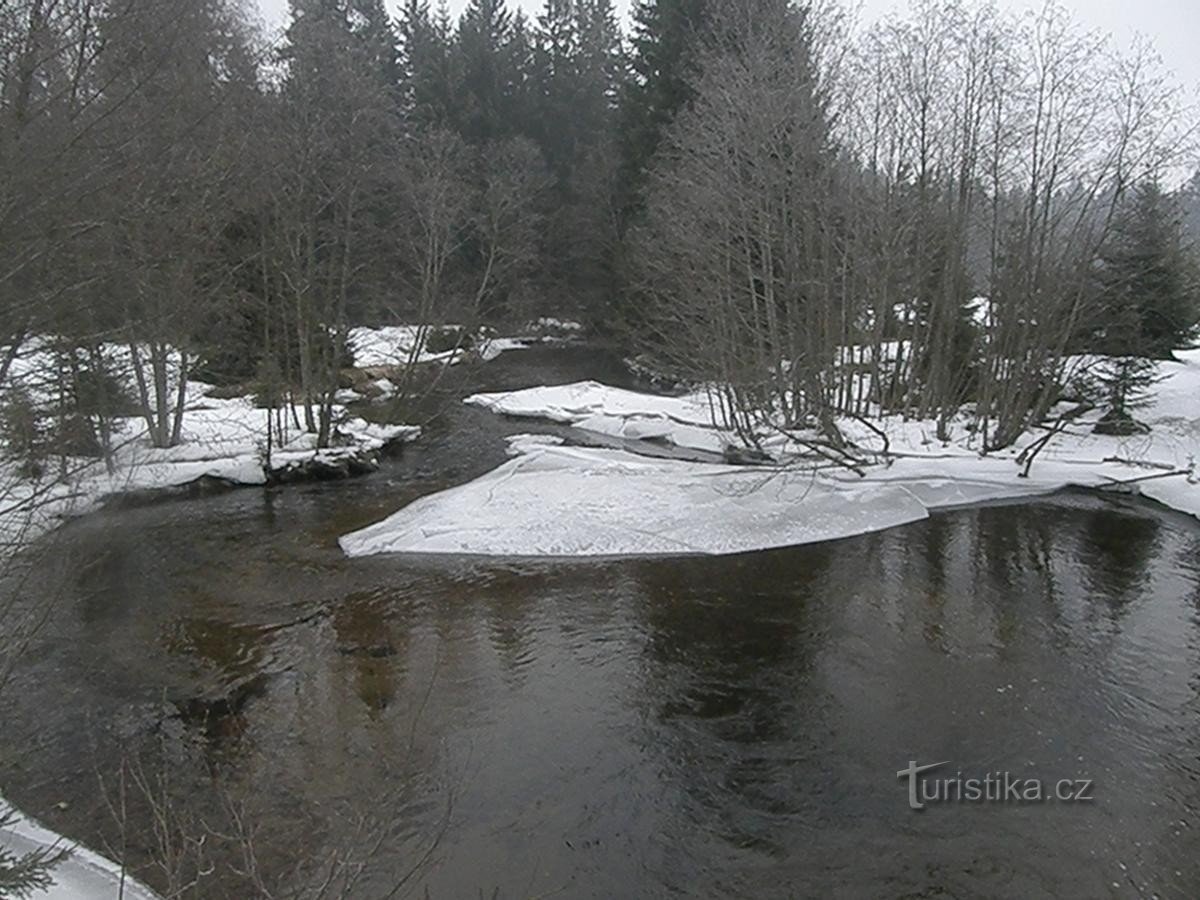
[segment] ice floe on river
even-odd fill
[[[342,548],[352,557],[383,553],[421,553],[558,557],[654,555],[731,554],[860,534],[924,519],[927,510],[909,491],[888,486],[818,483],[806,474],[647,458],[623,451],[559,445],[523,437],[515,446],[520,455],[498,469],[469,484],[415,502],[385,522],[341,539]]]

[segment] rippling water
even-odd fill
[[[381,897],[406,876],[402,894],[441,897],[879,897],[1200,896],[1200,531],[1192,522],[1146,507],[1079,496],[944,514],[917,525],[847,541],[733,558],[572,563],[396,558],[344,561],[335,540],[427,492],[472,478],[503,460],[503,434],[535,428],[464,408],[377,476],[357,482],[237,493],[94,515],[59,534],[56,570],[28,590],[64,584],[54,617],[26,658],[6,701],[0,747],[5,793],[78,839],[117,846],[121,834],[101,795],[117,796],[121,759],[155,760],[211,822],[232,802],[254,814],[261,867],[275,877],[365,833],[380,846],[354,896]],[[914,759],[973,774],[1001,770],[1025,777],[1095,779],[1095,802],[1084,805],[935,806],[916,814],[896,773]],[[477,375],[494,388],[619,375],[606,357],[579,350],[506,356]],[[221,854],[201,896],[245,896]],[[145,860],[149,848],[135,841],[129,855]]]

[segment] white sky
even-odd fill
[[[1144,33],[1153,40],[1166,65],[1192,93],[1200,92],[1200,4],[1195,0],[1060,0],[1082,25],[1114,34],[1125,45],[1137,32]],[[864,20],[871,21],[905,5],[902,0],[862,0]],[[286,15],[287,0],[257,0],[269,25],[281,25]],[[1041,0],[996,0],[1001,7],[1022,10],[1041,7]],[[543,7],[543,0],[509,0],[511,6],[520,6],[533,16]],[[466,4],[467,0],[449,0],[450,9],[456,16]],[[614,0],[618,9],[626,14],[633,0]],[[393,9],[398,5],[397,0],[386,0]]]

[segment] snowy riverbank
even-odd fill
[[[0,829],[0,846],[18,856],[46,850],[54,855],[63,850],[70,850],[69,856],[54,866],[51,873],[54,883],[47,891],[36,892],[33,896],[40,900],[114,900],[119,897],[125,900],[158,900],[158,895],[132,877],[124,873],[119,865],[94,852],[82,847],[74,847],[58,835],[16,812],[0,796],[0,820],[11,814],[12,820],[8,826]]]
[[[1200,351],[1183,351],[1178,362],[1163,363],[1154,399],[1139,415],[1152,432],[1127,438],[1093,435],[1092,428],[1101,413],[1077,421],[1040,451],[1026,478],[1019,454],[1046,433],[1036,430],[1006,451],[981,455],[976,437],[959,423],[953,440],[937,442],[935,424],[890,418],[873,423],[889,437],[890,462],[867,468],[864,477],[843,469],[793,466],[759,468],[649,459],[631,452],[560,446],[558,442],[527,438],[513,442],[517,458],[473,483],[416,502],[385,521],[342,539],[343,548],[351,557],[389,552],[564,557],[734,553],[841,538],[920,520],[932,512],[957,506],[1035,496],[1071,487],[1125,489],[1200,518],[1200,483],[1194,466],[1200,454]],[[572,425],[585,442],[587,433],[636,441],[655,441],[706,453],[720,453],[737,442],[720,424],[706,395],[656,397],[585,381],[577,384],[469,397],[466,402],[502,414]],[[878,449],[880,437],[860,422],[839,422],[848,439]],[[797,449],[779,433],[763,435],[763,446],[784,461]]]
[[[421,429],[408,426],[379,426],[350,415],[344,406],[335,407],[334,447],[318,448],[316,436],[293,427],[282,444],[267,449],[269,410],[259,408],[251,396],[222,399],[212,396],[215,387],[193,382],[188,389],[180,444],[168,449],[153,448],[141,419],[129,416],[115,420],[111,467],[96,458],[72,457],[46,465],[55,467],[40,478],[29,476],[16,461],[0,465],[3,495],[0,507],[0,537],[10,542],[18,532],[26,539],[68,518],[86,514],[114,496],[179,488],[206,480],[237,486],[259,486],[292,480],[304,474],[329,477],[372,469],[377,454],[389,445],[418,439]],[[302,414],[297,411],[285,418],[293,420]]]
[[[456,365],[473,358],[488,362],[507,352],[575,340],[583,329],[576,323],[546,318],[532,323],[516,337],[499,337],[485,331],[456,349],[457,329],[420,329],[409,325],[352,328],[348,343],[354,358],[354,385],[338,392],[332,447],[318,448],[316,437],[297,425],[304,420],[300,409],[277,413],[270,447],[267,440],[269,411],[261,408],[251,393],[230,397],[228,391],[194,380],[187,385],[181,440],[173,449],[155,449],[148,439],[144,421],[139,416],[120,416],[113,421],[113,456],[110,467],[95,457],[80,456],[47,461],[45,475],[35,478],[19,459],[0,460],[0,542],[10,546],[54,527],[63,520],[88,513],[115,496],[176,489],[207,481],[236,486],[255,486],[313,478],[342,477],[371,471],[385,447],[418,439],[421,429],[404,425],[384,426],[369,423],[348,412],[355,403],[392,398],[398,387],[388,379],[410,363],[420,366]],[[35,405],[52,408],[58,368],[51,340],[35,337],[26,341],[12,363],[3,397],[23,396]],[[132,394],[136,389],[128,347],[110,344],[102,350],[125,392]],[[452,344],[450,350],[435,350],[435,340]]]

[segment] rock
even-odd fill
[[[474,348],[476,340],[473,334],[460,328],[450,327],[444,327],[430,332],[426,340],[426,351],[435,354],[445,353],[456,350],[468,351]]]
[[[370,392],[372,389],[376,392],[375,397],[383,393],[376,383],[382,381],[387,381],[397,385],[403,381],[406,369],[404,365],[382,365],[357,368],[345,368],[339,374],[339,388],[343,390],[353,390],[365,396],[372,396]]]
[[[756,448],[750,448],[732,445],[726,445],[723,450],[724,461],[728,464],[746,466],[770,464],[774,462],[773,458],[765,452]]]
[[[380,386],[380,382],[376,381],[370,381],[357,386],[354,390],[360,395],[368,400],[377,400],[385,396],[385,390]]]

